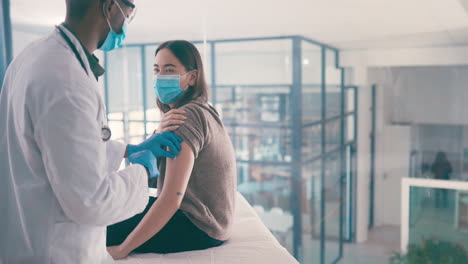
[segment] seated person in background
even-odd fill
[[[450,176],[453,171],[451,164],[448,160],[445,152],[438,152],[434,161],[431,167],[431,171],[434,175],[434,178],[440,180],[449,180]],[[449,190],[445,189],[435,189],[435,208],[448,208],[448,198]]]
[[[116,259],[126,258],[130,252],[145,253],[169,253],[204,249],[219,246],[230,237],[234,217],[236,186],[236,164],[234,152],[230,139],[216,110],[207,103],[207,90],[201,57],[195,46],[188,41],[170,41],[162,44],[157,48],[154,62],[155,86],[158,107],[165,115],[158,132],[172,130],[183,139],[179,156],[174,159],[159,159],[160,176],[157,184],[159,197],[151,199],[144,212],[127,220],[107,227],[107,244],[109,253]],[[176,118],[182,111],[186,118],[184,122]]]

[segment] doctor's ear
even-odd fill
[[[103,7],[103,11],[107,14],[109,14],[115,4],[115,0],[101,0],[101,3]]]
[[[197,78],[198,74],[198,70],[193,70],[193,71],[189,73],[189,84],[190,86],[194,86],[196,83]]]

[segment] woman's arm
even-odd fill
[[[183,199],[194,164],[194,154],[189,145],[182,141],[181,146],[180,155],[174,159],[167,159],[165,180],[163,188],[158,198],[143,219],[122,244],[121,248],[127,255],[129,253],[144,243],[159,232],[167,223],[180,207]]]

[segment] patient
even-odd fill
[[[169,253],[204,249],[219,246],[230,237],[234,216],[236,185],[236,168],[234,151],[230,139],[216,110],[207,103],[207,90],[201,57],[195,46],[188,41],[170,41],[162,44],[157,49],[154,61],[155,89],[158,107],[164,114],[174,109],[183,110],[187,119],[174,132],[184,140],[181,145],[180,155],[175,159],[162,159],[158,161],[161,175],[158,180],[158,198],[151,198],[144,212],[125,221],[107,227],[107,249],[114,259],[123,259],[131,252],[142,253]],[[167,131],[167,126],[157,129]]]

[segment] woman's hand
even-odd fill
[[[125,251],[121,246],[110,246],[112,247],[107,247],[107,250],[110,255],[111,255],[114,260],[118,260],[127,258],[130,252]]]
[[[185,122],[186,118],[184,115],[186,113],[184,110],[176,109],[172,109],[163,115],[159,128],[154,132],[159,133],[174,131],[178,129]]]

